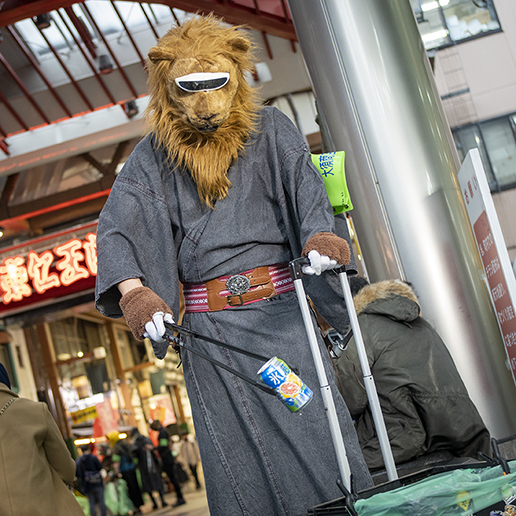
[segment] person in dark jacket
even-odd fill
[[[139,486],[132,452],[129,444],[126,439],[120,440],[118,431],[112,431],[107,434],[108,441],[112,449],[112,461],[114,470],[116,475],[121,475],[127,484],[129,498],[130,498],[137,510],[132,514],[141,514],[141,509],[139,508],[145,504]]]
[[[92,454],[90,445],[82,445],[81,449],[83,453],[77,460],[77,469],[76,476],[80,479],[83,492],[88,498],[90,506],[90,512],[91,516],[97,516],[96,505],[97,503],[101,512],[101,516],[107,516],[107,511],[104,500],[104,488],[103,479],[101,475],[102,466],[98,458]]]
[[[158,506],[153,495],[154,490],[158,492],[162,503],[162,508],[168,505],[164,499],[164,488],[163,481],[161,477],[157,458],[154,452],[154,446],[149,438],[141,434],[136,427],[131,430],[131,449],[134,457],[138,459],[138,468],[140,472],[142,487],[141,491],[148,493],[152,501],[154,510],[158,508]]]
[[[478,458],[478,451],[491,456],[490,435],[470,397],[448,350],[438,334],[420,314],[420,308],[416,295],[408,283],[398,280],[390,280],[369,284],[364,278],[353,277],[349,280],[372,375],[376,386],[394,458],[397,465],[434,452],[446,451],[457,457]],[[336,366],[342,394],[354,419],[359,440],[367,465],[371,471],[383,469],[384,464],[362,377],[362,372],[354,339],[351,339],[345,351],[338,360]]]
[[[170,448],[170,436],[166,428],[161,423],[159,420],[154,420],[150,425],[151,430],[158,431],[158,444],[157,449],[162,461],[162,466],[170,481],[174,487],[177,496],[177,500],[173,507],[176,507],[186,503],[183,496],[180,484],[174,471],[175,465],[175,459]]]

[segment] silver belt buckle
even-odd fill
[[[240,295],[244,294],[248,291],[251,286],[251,282],[250,282],[249,278],[243,275],[238,274],[230,277],[226,282],[226,288],[230,291],[232,295]]]

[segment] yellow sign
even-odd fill
[[[87,408],[70,413],[72,420],[73,424],[75,425],[84,423],[90,420],[98,418],[98,414],[95,406]]]

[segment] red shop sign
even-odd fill
[[[26,256],[16,255],[5,258],[0,266],[0,296],[3,306],[0,307],[1,312],[14,306],[22,306],[50,298],[58,297],[94,287],[97,270],[96,233],[87,233],[84,239],[73,238],[52,248],[41,252],[29,251]]]

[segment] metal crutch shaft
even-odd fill
[[[346,304],[356,346],[361,366],[363,378],[371,411],[383,458],[387,474],[389,480],[396,480],[398,476],[384,420],[373,376],[371,372],[363,339],[354,305],[348,278],[346,271],[341,271],[339,276]]]
[[[290,269],[297,295],[315,365],[320,387],[320,389],[330,428],[330,432],[335,450],[340,474],[342,478],[342,482],[348,491],[351,492],[351,474],[348,460],[339,423],[333,398],[326,374],[311,315],[301,277],[301,265],[302,261],[293,260],[290,264]]]

